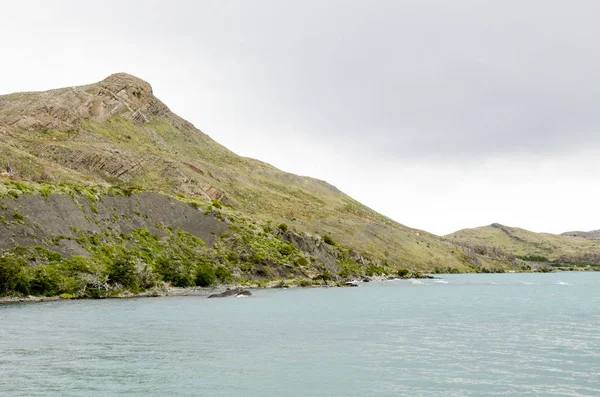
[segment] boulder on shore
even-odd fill
[[[221,293],[213,294],[208,296],[208,298],[221,298],[233,296],[250,296],[252,295],[250,291],[242,289],[243,288],[237,288],[229,289],[228,287],[228,289]]]

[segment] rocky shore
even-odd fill
[[[434,279],[435,277],[428,275],[419,275],[416,277],[407,277],[385,276],[380,276],[364,277],[357,280],[349,280],[341,282],[332,282],[308,283],[296,280],[291,280],[288,282],[281,280],[276,280],[261,284],[237,285],[225,285],[215,288],[184,288],[170,287],[150,290],[140,293],[123,293],[118,295],[107,297],[101,299],[128,299],[161,297],[194,296],[212,298],[218,298],[248,296],[253,296],[250,290],[255,289],[300,288],[321,288],[344,287],[357,287],[361,284],[373,281],[379,281],[407,279]],[[93,298],[83,298],[75,297],[69,294],[64,294],[59,296],[10,296],[0,297],[0,304],[34,303],[64,300],[95,299]]]

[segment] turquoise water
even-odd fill
[[[394,396],[600,396],[600,273],[544,274],[448,275],[441,280],[372,282],[357,288],[259,290],[250,298],[208,299],[199,296],[128,300],[67,301],[0,306],[0,396]]]

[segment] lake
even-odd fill
[[[327,288],[253,291],[254,296],[247,298],[208,299],[196,296],[117,300],[89,300],[7,305],[0,306],[0,395],[8,396],[418,396],[600,396],[600,273],[550,273],[546,274],[508,274],[444,275],[438,280],[405,280],[364,283],[358,288]]]

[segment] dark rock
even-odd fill
[[[231,289],[228,288],[227,290],[221,293],[209,295],[208,298],[221,298],[233,296],[249,296],[253,295],[250,292],[250,291],[239,288],[235,288]]]
[[[353,281],[347,281],[349,282],[345,282],[344,285],[350,287],[357,287],[359,286],[357,282]]]
[[[242,290],[239,288],[230,289],[228,288],[227,290],[221,293],[213,294],[208,296],[208,298],[221,298],[238,295]]]
[[[364,283],[369,282],[372,281],[368,278],[364,278],[363,277],[362,282],[366,282]]]

